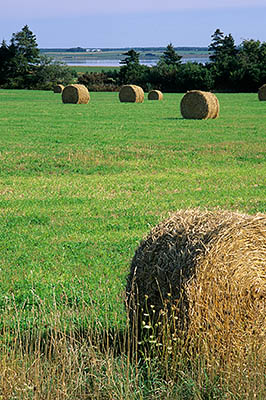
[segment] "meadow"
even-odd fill
[[[127,318],[124,303],[126,280],[131,260],[140,241],[159,221],[178,209],[196,207],[212,209],[218,207],[249,213],[266,212],[265,194],[266,184],[266,138],[265,123],[266,103],[258,101],[257,94],[217,94],[220,104],[220,118],[213,120],[199,121],[182,119],[179,104],[183,94],[165,94],[162,102],[148,101],[146,96],[143,104],[119,103],[118,93],[91,93],[91,101],[86,105],[62,104],[61,95],[46,91],[0,90],[0,202],[1,222],[0,294],[1,322],[0,399],[159,399],[256,398],[264,398],[264,378],[260,375],[261,387],[256,389],[247,375],[243,389],[243,380],[222,386],[214,373],[211,379],[204,371],[177,373],[178,380],[163,378],[149,366],[143,373],[139,364],[131,365],[126,353],[116,357],[110,344],[103,356],[88,332],[97,332],[97,343],[105,331],[122,332],[127,329]]]

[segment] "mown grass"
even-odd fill
[[[256,94],[218,94],[221,109],[219,120],[195,121],[181,119],[179,104],[183,94],[165,94],[163,102],[144,102],[143,104],[119,103],[117,93],[92,93],[89,105],[62,104],[60,95],[41,91],[0,90],[0,306],[3,311],[1,317],[1,332],[10,332],[3,337],[11,337],[16,331],[18,338],[38,327],[38,335],[45,335],[47,328],[55,326],[66,333],[97,326],[100,329],[126,329],[126,313],[124,308],[124,287],[129,269],[129,263],[140,240],[156,223],[178,208],[199,207],[215,208],[216,206],[250,213],[265,212],[265,176],[266,176],[265,102],[259,102]],[[123,397],[118,387],[114,398],[147,398],[147,380],[135,389],[136,397]],[[108,368],[97,352],[94,360],[99,360],[101,373],[116,363],[129,362],[115,360]],[[138,371],[124,382],[131,383],[127,388],[129,394]],[[95,398],[105,398],[101,391]],[[165,393],[169,392],[168,383],[165,383]],[[195,390],[195,379],[189,382]],[[27,369],[33,360],[30,354]],[[20,363],[15,356],[11,363]],[[163,381],[155,376],[161,386]],[[109,381],[115,385],[116,379]]]
[[[111,291],[110,302],[123,290],[130,260],[141,238],[150,228],[169,213],[179,208],[196,206],[233,208],[252,213],[265,211],[265,136],[264,122],[265,104],[258,101],[255,94],[220,94],[221,116],[218,120],[200,121],[182,120],[179,110],[180,94],[166,95],[163,102],[146,102],[142,104],[124,104],[119,102],[117,93],[92,93],[90,105],[63,105],[60,96],[49,92],[2,91],[0,96],[1,104],[1,115],[0,119],[1,139],[0,202],[2,217],[2,255],[1,259],[2,295],[14,292],[18,298],[36,286],[40,294],[52,296],[52,292],[68,284],[80,288],[80,283],[74,283],[77,277],[82,278],[89,286],[96,302],[102,287],[103,297],[107,287]],[[123,314],[123,306],[120,302],[118,306]]]

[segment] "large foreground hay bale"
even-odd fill
[[[147,318],[155,324],[161,323],[165,315],[174,325],[175,332],[185,332],[185,337],[195,346],[201,348],[208,343],[208,349],[213,347],[213,351],[226,352],[234,347],[238,352],[254,340],[265,343],[266,323],[265,319],[266,305],[266,215],[252,216],[220,210],[212,211],[203,211],[193,209],[177,212],[154,228],[136,251],[132,261],[127,283],[127,305],[132,328],[138,337],[141,333],[141,327]]]
[[[119,96],[120,102],[129,102],[142,103],[144,100],[144,92],[142,88],[138,86],[134,85],[123,85],[119,93]]]
[[[265,84],[261,86],[258,91],[258,97],[260,101],[266,101],[266,84]]]
[[[55,86],[53,90],[54,93],[62,93],[64,89],[64,85],[60,84],[59,84]]]
[[[183,97],[180,104],[180,108],[182,116],[187,119],[210,119],[208,118],[214,119],[218,117],[219,113],[219,102],[217,98],[213,93],[196,90],[193,90],[186,93]]]
[[[148,94],[148,100],[162,100],[163,98],[163,93],[161,91],[157,90],[151,90]]]
[[[87,88],[83,85],[77,84],[72,84],[74,85],[69,85],[65,87],[62,93],[62,99],[63,103],[82,104],[86,104],[88,103],[90,99],[90,95]]]

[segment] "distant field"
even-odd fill
[[[62,60],[69,63],[80,62],[93,61],[98,62],[107,60],[111,60],[115,61],[120,59],[124,57],[123,54],[126,51],[114,51],[94,52],[53,52],[51,51],[42,53],[57,60]],[[157,53],[160,54],[162,53]]]
[[[69,66],[69,68],[75,71],[79,74],[89,73],[91,72],[95,72],[99,73],[103,71],[108,71],[119,70],[119,67],[115,67],[95,66],[84,66],[73,65]]]
[[[101,63],[106,66],[106,62],[109,62],[111,66],[114,63],[119,63],[119,61],[125,57],[124,54],[128,49],[120,49],[122,50],[96,51],[83,51],[79,52],[61,51],[54,51],[50,50],[42,51],[42,53],[54,59],[59,61],[63,61],[69,64],[72,63],[77,65],[80,63],[97,63],[97,65]],[[148,49],[143,50],[137,50],[140,55],[140,61],[143,62],[152,61],[156,62],[160,57],[163,53],[164,50],[161,47],[160,49],[154,48]],[[180,55],[187,59],[191,59],[204,58],[208,57],[208,50],[197,50],[191,49],[189,50],[181,50],[177,51]]]
[[[98,393],[97,398],[110,398],[110,386],[113,381],[113,398],[131,398],[132,384],[136,393],[145,392],[147,396],[136,398],[155,399],[148,395],[153,385],[165,393],[161,398],[168,398],[168,391],[176,389],[171,379],[168,387],[164,378],[151,374],[149,359],[147,371],[137,364],[135,371],[126,355],[115,358],[108,352],[102,354],[101,343],[96,351],[89,341],[83,346],[68,332],[81,332],[125,329],[124,289],[131,259],[141,239],[161,220],[177,209],[192,207],[210,208],[219,207],[250,213],[265,212],[266,166],[265,102],[259,102],[256,94],[217,94],[221,110],[219,119],[202,121],[185,120],[181,117],[179,106],[183,94],[166,94],[162,102],[146,101],[142,104],[120,103],[117,93],[92,93],[89,105],[62,104],[61,96],[47,91],[0,90],[0,133],[1,139],[0,162],[0,253],[0,310],[0,341],[3,357],[0,361],[0,382],[7,394],[3,398],[37,398],[34,393],[47,393],[38,398],[82,399],[95,397],[80,397],[74,393]],[[205,370],[193,371],[190,366],[179,378],[181,397],[170,398],[227,398],[215,396],[223,390],[215,375],[209,381]],[[258,372],[260,386],[258,398],[263,398],[263,372]],[[244,371],[243,383],[253,385],[253,379]],[[47,395],[52,386],[57,394]],[[196,397],[184,397],[185,390]],[[237,389],[234,381],[228,391]],[[239,383],[241,389],[246,394],[246,387]],[[197,393],[209,394],[201,397]],[[107,397],[101,397],[102,390]]]

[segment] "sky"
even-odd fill
[[[231,33],[237,45],[245,39],[255,39],[266,43],[266,0],[129,0],[80,0],[76,2],[72,0],[0,0],[1,5],[0,20],[0,42],[4,39],[9,43],[12,34],[21,30],[23,26],[27,24],[36,37],[39,48],[65,48],[78,46],[88,48],[97,47],[101,48],[116,47],[164,47],[171,43],[175,46],[197,46],[204,47],[209,45],[211,41],[211,36],[218,27],[226,34]]]

